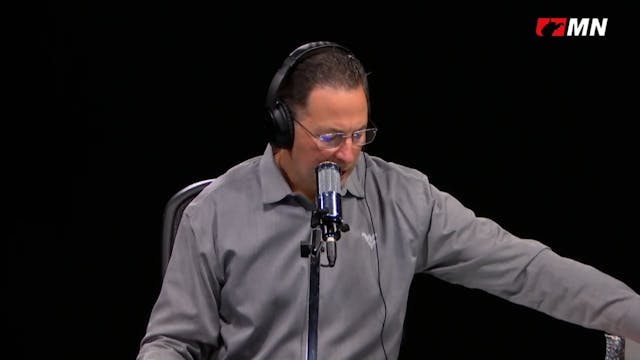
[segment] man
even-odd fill
[[[319,313],[317,331],[317,354],[320,359],[385,359],[398,357],[409,289],[414,273],[426,273],[456,284],[481,289],[508,300],[582,326],[640,340],[640,296],[623,283],[587,265],[559,256],[539,241],[517,238],[489,219],[478,217],[453,197],[435,187],[422,172],[366,154],[361,148],[374,140],[377,131],[370,121],[367,76],[361,62],[347,49],[331,42],[308,43],[293,51],[273,78],[266,100],[269,142],[263,155],[242,162],[213,181],[187,207],[176,236],[175,244],[159,298],[154,306],[138,359],[301,359],[307,357],[310,261],[300,255],[300,243],[311,235],[310,220],[316,206],[318,164],[328,161],[339,166],[341,215],[351,228],[343,233],[337,245],[340,253],[335,265],[323,271],[319,291]]]

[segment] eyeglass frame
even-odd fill
[[[318,135],[315,134],[308,129],[300,122],[296,119],[293,119],[294,122],[301,126],[303,130],[308,133],[311,137],[315,139],[320,146],[324,149],[335,149],[340,147],[344,142],[347,138],[351,138],[353,145],[360,147],[367,145],[371,143],[375,140],[376,134],[378,130],[376,127],[369,128],[353,131],[348,137],[346,133],[340,132],[326,133]],[[335,138],[339,138],[340,142],[334,146],[329,146],[327,142],[321,139],[324,136],[335,136]],[[364,135],[364,143],[360,144],[359,145],[353,136],[357,134]],[[372,134],[370,142],[366,140],[369,138],[368,133]]]

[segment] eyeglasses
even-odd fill
[[[368,128],[352,132],[350,135],[340,132],[317,135],[314,134],[298,121],[299,120],[293,119],[299,125],[311,136],[316,139],[318,144],[325,149],[333,149],[339,147],[344,142],[346,138],[351,137],[352,143],[357,146],[363,146],[369,144],[374,141],[378,128]]]

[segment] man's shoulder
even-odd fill
[[[380,157],[367,154],[366,153],[365,158],[366,171],[371,175],[377,178],[392,181],[399,181],[413,183],[428,183],[428,178],[426,174],[420,170],[406,165],[384,159]]]
[[[219,177],[228,181],[233,181],[244,178],[248,176],[253,174],[257,175],[259,171],[259,166],[263,155],[259,155],[245,160],[233,166]]]
[[[200,192],[200,198],[211,198],[225,194],[236,192],[245,192],[251,190],[251,183],[255,181],[258,177],[260,156],[256,156],[243,161],[229,168],[224,172],[218,176],[211,179],[210,183]]]

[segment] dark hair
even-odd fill
[[[294,117],[296,107],[305,107],[311,90],[318,86],[323,86],[337,88],[354,89],[362,85],[369,102],[367,75],[361,62],[352,54],[342,49],[333,47],[326,48],[317,50],[307,57],[299,61],[288,73],[278,91],[277,97],[288,106]]]

